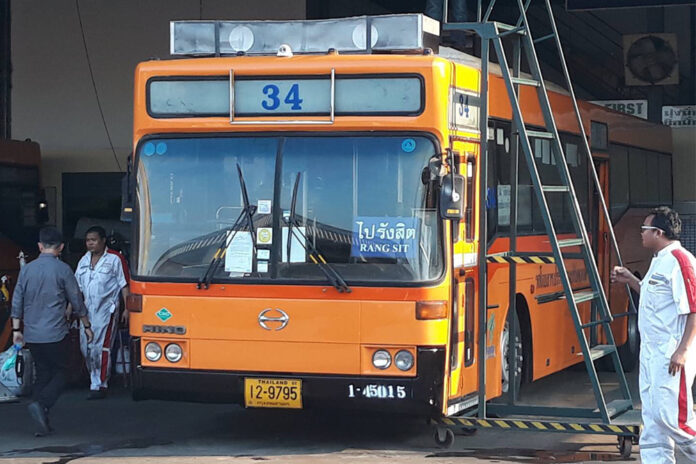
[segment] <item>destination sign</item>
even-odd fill
[[[234,117],[314,115],[330,115],[332,99],[330,75],[315,78],[286,79],[282,78],[244,78],[234,80]],[[422,82],[419,77],[335,77],[334,114],[339,115],[409,115],[421,113],[424,105]],[[150,80],[148,88],[148,112],[154,118],[180,117],[230,116],[230,78],[216,78],[210,79],[164,78]]]

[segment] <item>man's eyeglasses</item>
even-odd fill
[[[661,231],[663,230],[659,228],[654,226],[648,226],[642,225],[641,228],[641,234],[643,231],[650,230],[656,230]]]

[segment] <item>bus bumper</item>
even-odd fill
[[[236,372],[142,367],[139,361],[140,339],[134,338],[131,345],[132,365],[130,382],[134,400],[150,399],[215,403],[234,403],[244,405],[244,378],[267,378],[302,379],[302,408],[323,407],[358,409],[428,416],[439,415],[442,409],[443,386],[445,363],[445,348],[419,348],[417,354],[417,375],[413,377],[380,377],[333,375],[306,375],[260,372]],[[404,387],[405,398],[367,398],[358,392],[362,392],[371,385],[399,387]]]

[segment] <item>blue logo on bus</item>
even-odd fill
[[[410,138],[403,140],[402,144],[401,145],[402,150],[407,153],[410,153],[414,151],[416,147],[416,143],[414,139]]]
[[[165,308],[161,308],[156,314],[157,317],[163,322],[165,322],[173,316],[171,312],[167,309]]]

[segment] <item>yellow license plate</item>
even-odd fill
[[[275,379],[253,378],[245,378],[245,407],[302,409],[301,380],[295,379]]]

